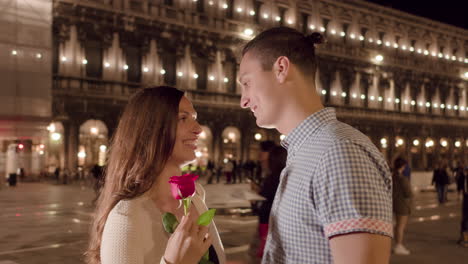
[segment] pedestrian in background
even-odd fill
[[[438,162],[433,173],[432,185],[435,185],[438,196],[438,197],[439,204],[442,204],[446,202],[446,192],[447,186],[449,182],[449,178],[447,172],[447,166],[445,162],[441,167],[439,163]]]
[[[393,188],[393,211],[395,215],[396,223],[394,227],[395,244],[393,250],[394,253],[400,255],[409,255],[410,251],[403,245],[403,239],[405,230],[410,213],[411,215],[412,200],[413,196],[409,179],[402,174],[406,166],[407,162],[402,158],[397,158],[394,163],[393,174],[392,172]]]
[[[257,257],[261,259],[262,258],[265,245],[268,233],[269,225],[269,218],[271,210],[280,179],[280,175],[286,164],[287,154],[287,150],[280,146],[273,146],[269,152],[268,159],[268,167],[269,171],[261,186],[259,194],[267,199],[261,202],[259,210],[259,225],[258,232],[260,243],[257,252]]]

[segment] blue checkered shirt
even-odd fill
[[[392,237],[392,178],[387,164],[382,155],[366,136],[352,127],[337,120],[334,108],[326,108],[311,115],[292,131],[281,144],[288,150],[287,164],[281,175],[280,182],[271,211],[268,236],[262,263],[313,263],[322,264],[333,263],[329,242],[333,236],[358,232],[365,232]]]

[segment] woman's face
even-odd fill
[[[195,151],[197,149],[197,145],[199,136],[202,131],[201,127],[197,120],[197,113],[194,109],[192,104],[184,95],[179,104],[178,122],[177,126],[176,139],[173,151],[169,161],[175,162],[178,166],[183,166],[191,162],[196,158]]]

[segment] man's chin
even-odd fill
[[[268,129],[272,129],[277,128],[272,124],[265,123],[257,119],[256,122],[257,126],[263,128]]]

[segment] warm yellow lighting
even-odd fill
[[[258,141],[262,139],[262,135],[260,133],[256,133],[254,136],[254,138]]]
[[[252,36],[254,32],[253,31],[252,29],[248,28],[247,27],[244,31],[244,34],[248,36]]]

